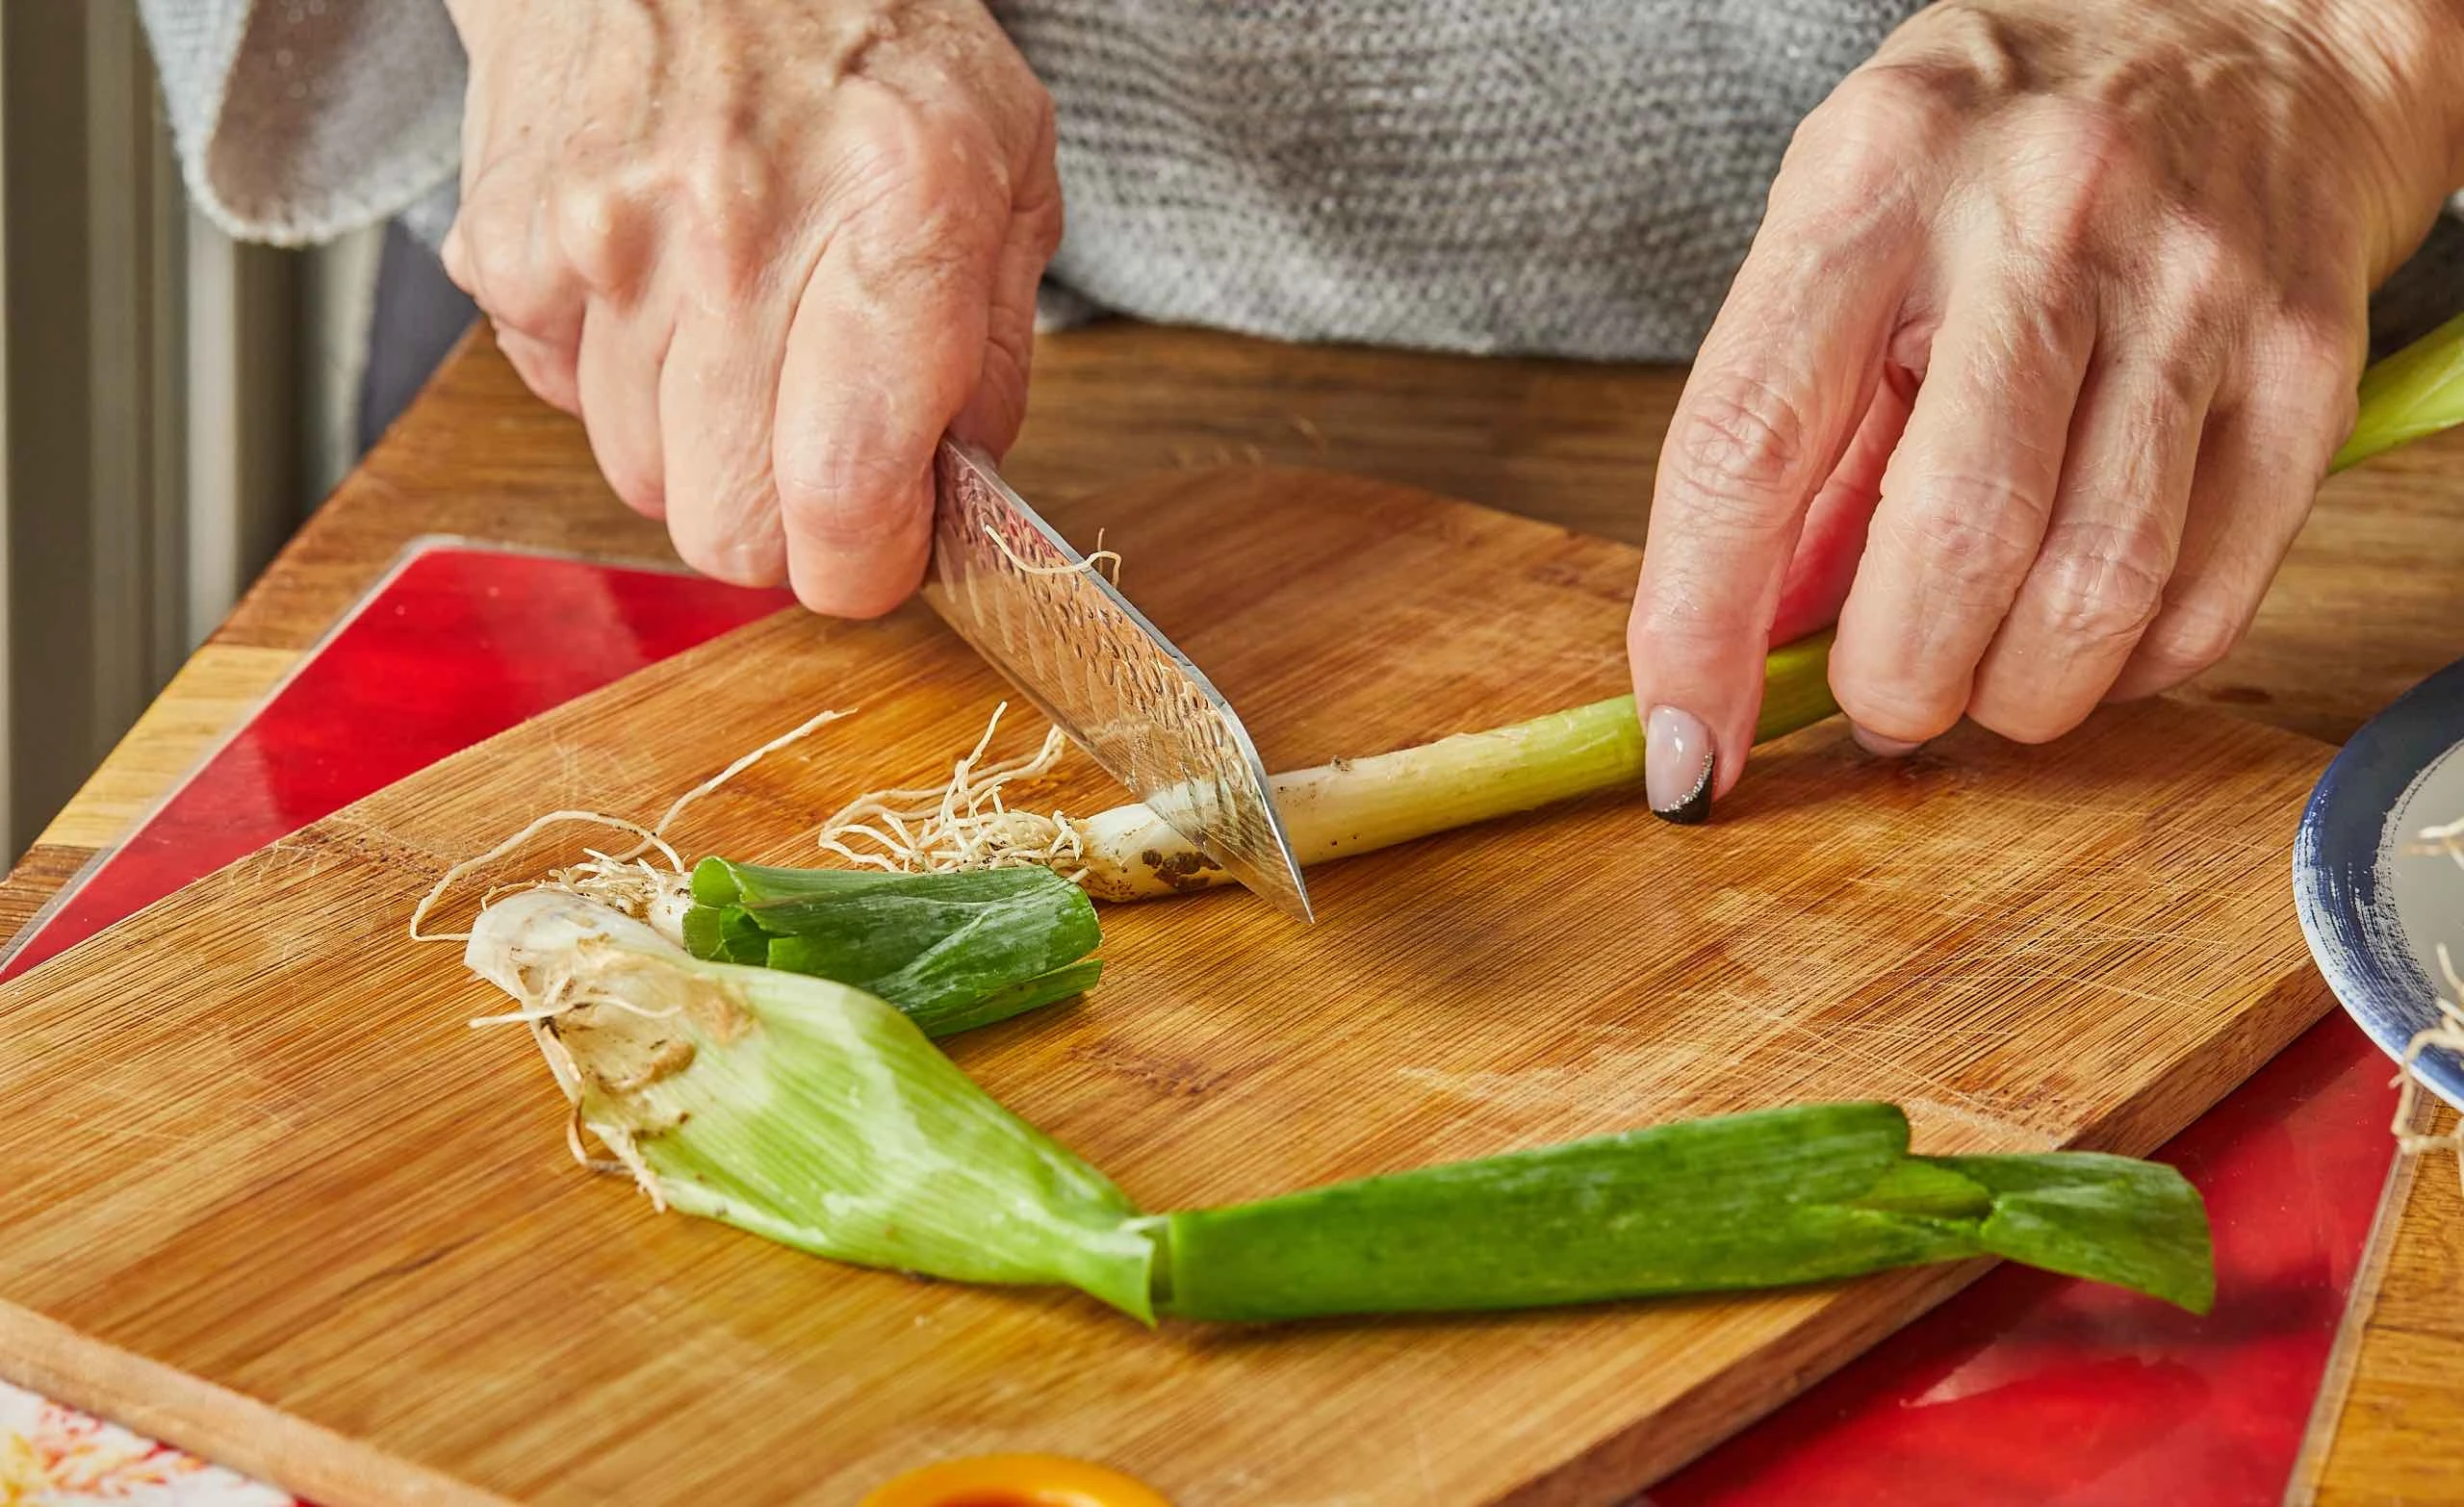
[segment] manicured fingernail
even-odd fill
[[[1870,731],[1861,727],[1852,727],[1852,734],[1857,742],[1868,752],[1883,757],[1900,757],[1912,753],[1922,747],[1921,743],[1889,738]]]
[[[1665,820],[1681,824],[1702,824],[1710,814],[1716,753],[1707,728],[1700,718],[1679,707],[1654,706],[1646,721],[1646,796],[1653,812]]]

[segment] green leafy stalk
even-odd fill
[[[2171,1167],[2144,1161],[2090,1152],[1918,1159],[1972,1182],[1991,1194],[1992,1211],[1976,1231],[1982,1249],[2040,1268],[2145,1291],[2195,1313],[2204,1313],[2212,1303],[2214,1278],[2209,1227],[2197,1193]]]
[[[1633,696],[1625,695],[1487,731],[1457,734],[1421,746],[1274,776],[1270,783],[1296,856],[1303,867],[1401,844],[1423,836],[1638,783],[1643,779],[1645,737]],[[1110,809],[1080,824],[1082,882],[1097,898],[1115,901],[1145,899],[1231,882],[1230,877],[1142,804]],[[1818,722],[1838,710],[1826,678],[1832,636],[1827,631],[1781,648],[1767,657],[1765,692],[1755,738],[1766,742]]]
[[[692,878],[693,906],[682,917],[683,941],[696,958],[808,974],[863,989],[908,1013],[929,1034],[946,1036],[1084,992],[1097,982],[1101,962],[1087,956],[1100,943],[1099,925],[1087,892],[1046,869],[1028,867],[921,875],[754,866],[713,857],[699,863]]]
[[[2143,1291],[2201,1313],[2212,1300],[2213,1273],[2205,1216],[2196,1192],[2169,1167],[2095,1155],[1912,1159],[1904,1114],[1888,1104],[1829,1104],[1710,1118],[1323,1188],[1246,1205],[1167,1215],[1153,1222],[1166,1257],[1159,1273],[1158,1307],[1190,1317],[1258,1320],[1329,1315],[1510,1308],[1823,1282],[1890,1267],[1992,1254]]]
[[[2330,465],[2337,472],[2401,445],[2464,422],[2464,316],[2459,316],[2366,370],[2359,386],[2359,410],[2354,430]]]
[[[807,975],[694,958],[632,918],[561,891],[514,894],[481,912],[465,957],[520,1002],[579,1120],[664,1204],[841,1261],[978,1283],[1071,1285],[1144,1321],[1159,1312],[1225,1321],[1537,1306],[1824,1282],[1888,1267],[1990,1254],[2137,1290],[2203,1311],[2214,1288],[2205,1217],[2195,1191],[2168,1167],[2099,1155],[1912,1158],[1905,1117],[1889,1104],[1822,1105],[1700,1120],[1327,1187],[1245,1205],[1145,1217],[1096,1169],[1005,1110],[945,1059],[909,1016],[860,990]]]
[[[946,1059],[910,1017],[861,990],[805,975],[695,959],[629,917],[557,891],[513,895],[481,912],[465,955],[472,967],[533,1009],[562,1007],[540,1025],[541,1045],[583,1121],[663,1203],[832,1259],[980,1283],[1072,1285],[1138,1317],[1148,1320],[1152,1243],[1134,1225],[1135,1209],[1102,1174],[994,1101]]]

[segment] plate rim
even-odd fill
[[[2399,1061],[2415,1034],[2436,1022],[2436,987],[2380,891],[2390,873],[2392,826],[2419,782],[2464,748],[2464,658],[2428,675],[2364,725],[2342,748],[2314,784],[2297,830],[2291,873],[2297,913],[2311,954],[2345,1013],[2392,1060]],[[2433,1049],[2417,1060],[2416,1074],[2441,1100],[2464,1110],[2464,1057]],[[2354,851],[2367,830],[2368,855]],[[2355,816],[2368,811],[2367,829]]]

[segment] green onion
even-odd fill
[[[999,1105],[949,1061],[907,1014],[859,989],[803,975],[696,959],[629,916],[557,890],[531,890],[496,902],[476,919],[465,955],[470,966],[518,999],[582,1127],[595,1136],[658,1202],[833,1259],[978,1283],[1072,1285],[1142,1319],[1150,1317],[1151,1245],[1126,1198],[1100,1173]]]
[[[1890,1104],[1829,1104],[1710,1118],[1323,1188],[1252,1204],[1163,1216],[1159,1307],[1189,1317],[1256,1320],[1345,1314],[1498,1309],[1831,1281],[1890,1267],[1991,1254],[2134,1289],[2202,1313],[2213,1298],[2213,1273],[2205,1217],[2196,1192],[2169,1167],[2082,1153],[2025,1157],[1910,1158],[1906,1117]]]
[[[2200,1311],[2213,1293],[2207,1229],[2196,1192],[2167,1167],[2098,1155],[1912,1158],[1906,1118],[1888,1104],[1822,1105],[1707,1119],[1357,1181],[1227,1208],[1143,1217],[1101,1173],[1000,1106],[944,1058],[909,1015],[859,989],[806,975],[695,958],[638,921],[567,892],[535,889],[495,903],[475,923],[466,959],[520,1002],[527,1022],[584,1130],[659,1203],[844,1262],[979,1283],[1070,1285],[1130,1315],[1261,1321],[1323,1315],[1501,1309],[1831,1281],[1891,1266],[1993,1255],[2134,1289]]]
[[[932,1036],[971,1029],[1083,992],[1096,983],[1101,964],[1089,957],[1101,937],[1088,893],[1046,869],[1028,867],[914,875],[867,871],[761,867],[710,857],[696,865],[691,883],[692,906],[681,916],[681,940],[696,958],[813,975],[864,990],[904,1011]]]
[[[1644,769],[1644,733],[1632,695],[1627,695],[1487,731],[1455,734],[1430,744],[1275,776],[1270,782],[1296,856],[1304,867],[1395,845],[1449,830],[1639,782]],[[1078,881],[1098,898],[1118,902],[1149,898],[1230,882],[1230,877],[1142,803],[1115,808],[1075,824],[1084,848],[1071,860],[1084,868]],[[1831,636],[1826,631],[1771,653],[1756,741],[1768,741],[1818,722],[1837,710],[1826,681]]]
[[[2331,471],[2340,471],[2396,447],[2464,422],[2464,316],[2459,316],[2397,352],[2370,366],[2359,385],[2359,411],[2354,430],[2331,462]]]

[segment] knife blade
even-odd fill
[[[936,453],[933,557],[922,595],[940,617],[1099,764],[1185,838],[1251,889],[1304,923],[1313,919],[1307,892],[1262,760],[1236,713],[1200,670],[1001,479],[984,451],[944,439]]]

